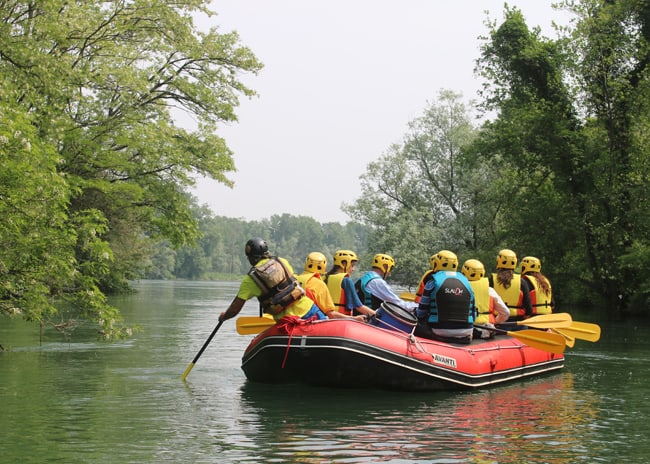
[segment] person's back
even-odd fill
[[[467,259],[463,265],[461,271],[468,280],[474,293],[477,314],[475,319],[474,324],[480,326],[495,328],[495,324],[503,323],[509,319],[509,310],[496,291],[490,287],[489,280],[485,275],[485,268],[482,262],[476,259]],[[491,338],[495,332],[475,327],[474,335],[481,338]]]
[[[521,263],[521,274],[523,279],[526,279],[530,286],[530,292],[529,292],[533,315],[538,314],[549,314],[553,312],[554,302],[550,280],[545,275],[541,273],[541,262],[538,258],[531,256],[526,256]]]
[[[324,279],[333,301],[338,311],[343,314],[350,316],[363,315],[370,317],[374,315],[374,311],[362,303],[357,293],[350,275],[353,271],[358,259],[355,252],[348,250],[338,250],[334,253],[333,260],[333,266],[327,273]]]
[[[368,286],[371,281],[375,279],[381,279],[381,273],[374,270],[366,271],[355,283],[355,288],[359,297],[363,304],[375,310],[378,309],[381,304],[384,300],[380,298],[375,294],[372,291]]]
[[[419,281],[414,302],[419,303],[424,292],[425,285],[433,278],[433,275],[436,271],[441,270],[453,271],[457,270],[458,264],[457,256],[453,252],[446,250],[442,250],[429,257],[430,269],[424,272]]]
[[[530,303],[529,287],[527,282],[521,279],[520,274],[515,273],[517,262],[516,254],[512,250],[504,249],[498,253],[496,260],[496,272],[490,276],[490,284],[497,292],[509,309],[510,315],[509,321],[520,321],[532,315],[532,307]]]
[[[306,259],[304,268],[302,273],[296,276],[297,280],[305,290],[307,294],[328,317],[330,312],[335,311],[335,306],[328,289],[326,285],[321,278],[321,273],[325,273],[327,262],[325,256],[319,252],[310,252]]]
[[[343,314],[337,310],[327,285],[321,278],[321,273],[325,272],[327,262],[325,256],[319,252],[312,252],[307,257],[304,270],[297,278],[306,291],[308,295],[325,314],[329,319],[355,319],[359,321],[366,321],[366,317],[362,315],[355,316]]]
[[[326,319],[325,315],[311,299],[306,296],[304,291],[295,278],[293,269],[286,259],[273,256],[269,253],[267,244],[263,239],[256,237],[251,239],[246,243],[245,252],[251,267],[248,273],[241,282],[238,293],[227,309],[220,314],[219,319],[220,323],[238,314],[249,299],[256,297],[260,303],[260,314],[265,313],[271,314],[276,321],[286,316],[295,316],[305,319],[313,317],[320,319]]]
[[[390,274],[395,265],[395,261],[391,256],[384,254],[376,254],[373,259],[372,270],[367,272],[359,279],[355,283],[355,287],[362,302],[367,306],[375,310],[379,308],[384,301],[387,301],[398,305],[403,308],[412,309],[416,306],[414,303],[404,301],[397,296],[385,280]]]
[[[454,271],[437,271],[426,285],[416,313],[418,320],[418,327],[415,334],[424,337],[459,343],[467,343],[471,342],[473,334],[474,309],[475,305],[472,287],[466,277],[461,273]]]
[[[468,343],[472,340],[475,301],[472,288],[468,280],[462,273],[458,272],[458,258],[452,251],[442,250],[431,257],[430,261],[432,270],[431,276],[425,285],[416,313],[418,323],[415,334],[423,337],[464,343]]]
[[[257,297],[263,312],[273,315],[276,320],[288,315],[295,315],[300,316],[309,311],[314,302],[305,296],[304,290],[293,276],[293,269],[286,259],[280,257],[270,256],[260,260],[252,267],[248,274],[242,281],[238,295],[244,299],[249,299],[253,297]],[[280,274],[284,274],[282,278],[275,277]]]

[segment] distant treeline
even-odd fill
[[[330,266],[333,253],[339,249],[349,249],[355,251],[362,259],[367,252],[370,227],[350,222],[344,225],[337,222],[321,223],[310,217],[284,214],[257,221],[248,221],[241,219],[218,216],[213,216],[205,206],[194,208],[202,235],[195,246],[185,246],[175,250],[168,242],[157,243],[150,267],[145,272],[144,277],[151,279],[202,279],[223,278],[227,275],[242,275],[248,272],[250,266],[243,251],[248,238],[260,236],[268,242],[270,253],[287,258],[297,273],[302,270],[306,256],[313,251],[324,252]]]

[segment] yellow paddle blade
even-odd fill
[[[516,325],[524,325],[536,328],[563,328],[571,326],[572,322],[573,322],[570,313],[555,313],[551,314],[546,314],[533,316],[522,321],[518,321]]]
[[[562,334],[562,329],[551,329],[554,333],[558,333],[564,337],[566,346],[570,348],[573,348],[575,344],[575,338],[567,334],[563,333]]]
[[[532,330],[506,331],[507,334],[521,341],[527,345],[535,348],[553,353],[560,354],[564,352],[566,345],[564,337],[558,334],[540,331],[530,329]]]
[[[569,327],[557,329],[557,331],[564,335],[568,335],[577,339],[586,340],[592,342],[596,342],[600,339],[601,331],[600,326],[596,324],[576,321],[573,321]]]
[[[401,299],[405,301],[411,301],[411,302],[415,301],[416,297],[416,295],[412,293],[408,292],[403,292],[399,295],[400,299]]]
[[[186,369],[182,375],[182,380],[185,380],[190,372],[194,366],[195,365],[194,362],[191,362]]]
[[[270,327],[276,324],[275,320],[267,317],[258,317],[242,316],[237,319],[236,323],[236,327],[238,334],[243,335],[256,334],[260,333]]]

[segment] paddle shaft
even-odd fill
[[[552,313],[554,314],[540,315],[535,316],[519,321],[505,322],[497,324],[499,328],[506,330],[512,328],[512,330],[518,330],[523,327],[524,328],[528,327],[537,329],[564,328],[570,327],[573,322],[571,316],[567,313]]]
[[[189,373],[192,369],[213,338],[223,323],[225,321],[221,319],[201,348],[192,361],[188,366],[182,376],[182,380],[185,380]]]
[[[543,314],[530,317],[522,321],[516,322],[512,324],[529,326],[535,328],[547,329],[550,328],[564,328],[569,327],[572,323],[572,319],[569,313],[552,313],[550,314]],[[417,295],[407,292],[403,292],[398,296],[405,301],[415,301]]]
[[[565,346],[565,340],[561,335],[532,329],[528,330],[508,331],[487,326],[475,325],[473,326],[477,328],[496,332],[497,333],[505,334],[517,339],[525,344],[535,348],[553,353],[560,354],[564,352]]]
[[[511,328],[513,330],[520,330],[528,328],[528,327],[533,328],[540,330],[547,330],[547,327],[540,327],[534,324],[529,326],[526,323],[527,319],[523,321],[513,322],[508,323],[508,322],[498,324],[500,329],[504,329],[503,330]],[[575,343],[575,338],[569,334],[562,332],[564,329],[551,328],[552,332],[560,335],[564,338],[566,346],[572,348]]]

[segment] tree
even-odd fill
[[[585,132],[588,142],[583,159],[589,160],[587,166],[593,173],[595,188],[586,211],[585,232],[587,239],[586,255],[593,270],[593,285],[615,313],[632,312],[637,304],[647,308],[648,300],[644,276],[650,275],[650,270],[643,249],[649,245],[650,230],[648,177],[650,172],[648,141],[650,99],[648,75],[650,60],[650,6],[645,2],[626,0],[614,2],[589,0],[577,3],[569,2],[565,5],[581,19],[567,41],[569,52],[577,66],[570,68],[583,101],[583,110],[586,116]],[[624,260],[638,255],[636,268],[630,268]]]
[[[598,297],[618,315],[627,307],[642,283],[637,278],[647,272],[634,273],[622,263],[621,258],[643,247],[648,237],[647,191],[648,161],[646,143],[648,103],[647,84],[649,7],[643,2],[586,0],[579,2],[566,2],[561,5],[576,14],[575,27],[566,31],[564,37],[555,41],[541,38],[538,29],[529,30],[520,11],[507,8],[503,24],[493,25],[478,67],[488,83],[485,95],[486,107],[499,115],[482,129],[480,143],[486,153],[498,153],[507,162],[508,170],[522,181],[511,200],[521,208],[510,210],[510,235],[517,238],[516,243],[544,250],[563,271],[555,273],[565,292],[585,295],[591,303]],[[530,237],[539,242],[527,241],[521,237]]]
[[[493,209],[487,201],[489,195],[481,197],[479,192],[488,191],[493,169],[489,165],[472,162],[462,150],[470,145],[476,134],[470,115],[470,108],[461,101],[461,95],[444,89],[440,93],[437,101],[428,105],[423,114],[409,123],[409,130],[400,144],[393,144],[379,160],[369,164],[361,180],[362,196],[351,205],[346,205],[345,209],[355,220],[372,226],[369,249],[393,255],[397,262],[393,276],[397,281],[407,284],[415,283],[428,265],[428,257],[441,249],[450,249],[458,252],[477,249],[480,239],[477,230],[488,230],[476,226],[478,204],[485,206],[486,215]]]
[[[241,73],[257,73],[262,67],[250,50],[240,44],[237,33],[221,33],[215,28],[203,33],[194,26],[193,15],[213,15],[203,1],[118,0],[99,2],[73,2],[57,0],[45,2],[1,2],[0,80],[3,133],[26,133],[33,152],[14,150],[14,167],[39,153],[47,153],[47,158],[35,167],[34,179],[43,180],[41,187],[52,193],[47,199],[34,187],[33,192],[43,200],[25,203],[21,212],[8,207],[5,219],[9,224],[32,216],[45,217],[46,210],[55,219],[60,248],[51,251],[57,258],[38,262],[32,246],[22,241],[20,249],[8,249],[18,244],[8,241],[0,251],[0,261],[13,264],[10,272],[2,273],[5,307],[30,307],[31,316],[38,319],[46,314],[38,309],[36,294],[77,296],[76,304],[87,315],[106,321],[107,328],[116,312],[108,313],[101,290],[121,288],[127,279],[139,274],[149,248],[147,240],[167,239],[175,246],[191,243],[198,237],[198,227],[192,216],[185,191],[199,174],[231,186],[226,174],[235,169],[230,149],[216,131],[220,122],[237,120],[234,111],[240,96],[251,97],[255,93],[239,81]],[[35,222],[42,240],[57,239],[44,222]],[[181,128],[175,121],[179,114],[197,121],[193,129]],[[14,291],[27,272],[32,276],[28,284],[39,291]],[[17,202],[15,189],[8,184],[4,199]],[[21,127],[14,131],[7,117],[22,117]],[[16,173],[21,181],[33,185],[28,173]],[[5,134],[10,145],[16,141]]]

